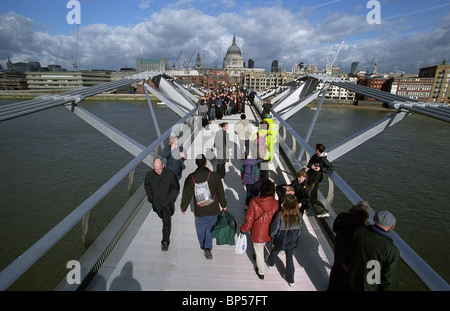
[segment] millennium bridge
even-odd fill
[[[350,206],[364,199],[339,176],[338,169],[328,175],[328,190],[326,195],[319,193],[319,198],[330,212],[330,218],[317,218],[314,209],[305,214],[301,237],[295,253],[296,285],[291,289],[282,277],[284,260],[281,255],[277,268],[267,271],[265,281],[261,281],[255,276],[251,242],[245,255],[235,255],[233,245],[213,245],[214,260],[206,260],[198,247],[193,212],[182,214],[179,209],[181,193],[176,202],[176,211],[172,219],[171,245],[168,252],[160,252],[161,222],[147,199],[143,185],[130,192],[129,199],[95,240],[86,244],[86,250],[80,258],[70,258],[79,263],[79,280],[72,282],[69,277],[63,277],[55,289],[59,291],[92,290],[152,290],[243,291],[326,290],[333,259],[333,234],[331,228],[336,215],[331,204],[334,190],[338,188],[346,197]],[[145,72],[120,80],[55,95],[40,96],[34,99],[0,106],[0,118],[1,122],[55,107],[63,106],[131,154],[134,158],[40,239],[0,272],[0,290],[7,290],[75,227],[81,225],[83,242],[89,229],[89,212],[123,180],[128,180],[132,185],[134,168],[143,163],[152,169],[154,157],[158,156],[172,134],[179,136],[179,141],[184,147],[187,158],[180,183],[181,187],[187,175],[196,169],[194,158],[200,153],[206,153],[209,168],[214,169],[213,139],[219,125],[216,120],[204,129],[197,111],[197,102],[204,91],[187,85],[164,72]],[[258,93],[253,105],[245,104],[245,111],[248,120],[256,125],[261,119],[263,102],[270,98],[272,105],[271,114],[279,126],[278,149],[271,167],[271,176],[277,184],[289,183],[296,171],[302,168],[314,151],[309,141],[328,88],[334,85],[381,101],[391,108],[393,113],[327,149],[328,159],[332,162],[415,112],[445,122],[450,122],[450,108],[446,105],[426,103],[365,87],[323,74],[310,74],[296,81],[292,85]],[[82,107],[82,102],[91,96],[134,83],[143,84],[158,139],[145,147]],[[404,262],[429,290],[450,290],[449,285],[396,233],[392,231],[392,236]],[[223,181],[229,209],[239,225],[246,219],[243,204],[245,189],[239,177],[242,160],[232,159],[226,166],[227,173]],[[314,100],[319,102],[305,137],[300,136],[289,124],[289,118]],[[150,97],[150,92],[179,116],[178,122],[162,133]],[[223,118],[232,134],[239,117],[234,115]],[[147,84],[150,79],[156,88]],[[229,136],[238,144],[234,135]],[[320,82],[324,86],[318,89]]]

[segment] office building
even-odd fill
[[[421,68],[419,72],[419,78],[433,78],[433,84],[430,93],[429,102],[434,102],[444,104],[448,104],[450,96],[449,88],[450,80],[450,65],[447,64],[445,59],[442,64],[434,66]]]
[[[168,62],[165,58],[161,58],[158,60],[148,60],[140,58],[136,58],[136,70],[140,72],[150,71],[154,71],[158,72],[163,71],[163,72],[169,70]]]

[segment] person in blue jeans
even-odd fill
[[[212,171],[207,166],[206,156],[202,154],[196,157],[197,169],[186,177],[182,194],[181,205],[181,210],[184,215],[192,199],[194,199],[194,212],[198,239],[200,247],[204,252],[206,259],[212,259],[213,257],[211,252],[212,248],[212,241],[213,237],[211,230],[222,210],[226,210],[227,206],[222,180],[218,174]],[[207,182],[207,193],[199,193],[200,183]],[[198,198],[202,195],[208,199],[200,202]]]
[[[274,246],[267,260],[267,264],[269,269],[273,267],[280,251],[285,251],[286,259],[286,264],[285,279],[291,287],[294,286],[294,279],[295,269],[293,259],[293,253],[297,245],[298,240],[301,233],[301,215],[295,195],[291,194],[287,194],[284,199],[281,211],[278,211],[275,215],[271,223],[270,232]]]

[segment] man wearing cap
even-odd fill
[[[398,282],[400,258],[399,249],[395,246],[389,232],[395,227],[396,221],[395,217],[388,211],[375,212],[374,220],[375,224],[366,227],[362,227],[355,231],[352,241],[349,268],[349,283],[351,290],[362,291],[392,291],[398,289]]]

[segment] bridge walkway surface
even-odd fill
[[[134,290],[157,291],[312,291],[326,291],[331,264],[323,248],[318,238],[321,232],[313,229],[312,221],[313,215],[305,215],[303,221],[302,234],[294,254],[295,272],[295,285],[291,288],[283,278],[285,267],[285,256],[280,254],[274,269],[266,269],[264,280],[260,280],[255,272],[255,263],[250,235],[246,234],[249,242],[246,253],[241,255],[235,254],[235,245],[217,245],[214,238],[212,251],[213,259],[207,260],[199,246],[196,233],[193,206],[184,214],[180,211],[181,194],[185,178],[196,169],[194,156],[187,156],[180,184],[181,190],[176,202],[172,223],[171,242],[168,251],[161,251],[162,221],[151,209],[151,204],[144,198],[141,209],[116,246],[87,287],[87,291],[121,291]],[[231,159],[226,165],[226,175],[223,180],[228,209],[235,217],[239,229],[245,219],[245,188],[240,179],[239,172],[243,159]],[[198,151],[213,146],[213,138],[220,122],[228,122],[229,126],[230,140],[237,144],[237,137],[234,133],[234,126],[239,120],[239,115],[232,115],[212,122],[208,129],[204,129],[198,134],[190,148],[203,148]],[[283,161],[276,154],[275,159],[279,164],[276,172],[271,171],[270,177],[278,184],[289,183],[294,178],[286,174],[287,170]],[[250,112],[250,108],[246,106],[247,118],[256,128],[257,122]],[[206,164],[212,170],[215,163],[213,159]],[[265,254],[267,258],[271,246],[268,242]],[[185,154],[191,154],[188,148]]]

